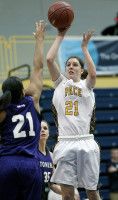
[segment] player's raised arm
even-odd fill
[[[53,81],[55,81],[59,78],[60,74],[59,68],[58,67],[55,61],[56,56],[60,45],[73,20],[74,18],[74,13],[73,9],[70,4],[69,4],[65,2],[55,2],[49,7],[48,12],[48,19],[52,26],[53,25],[56,29],[57,27],[58,32],[57,36],[48,53],[46,58],[47,62],[47,64],[49,71],[51,77]]]
[[[94,30],[91,31],[91,33],[89,29],[87,34],[86,36],[84,31],[83,36],[83,38],[81,46],[84,56],[85,60],[85,62],[87,69],[88,72],[87,81],[89,87],[94,87],[96,82],[96,69],[93,61],[87,48],[88,43],[91,38],[93,34]]]
[[[58,52],[59,47],[64,38],[65,35],[68,29],[65,29],[63,32],[59,30],[58,29],[58,33],[54,42],[49,50],[46,58],[47,64],[49,71],[51,77],[53,81],[57,80],[58,79],[60,75],[60,71],[56,62],[55,61],[56,56]]]
[[[26,95],[30,95],[33,98],[35,106],[39,112],[39,100],[42,88],[43,80],[43,67],[44,51],[44,45],[43,40],[44,42],[45,30],[47,25],[46,23],[44,27],[44,21],[42,20],[41,19],[39,23],[36,23],[36,32],[34,33],[33,34],[36,41],[36,43],[34,57],[33,63],[34,67],[30,80],[30,84],[28,88],[26,90]]]

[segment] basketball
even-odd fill
[[[74,13],[73,9],[70,4],[69,4],[65,2],[59,1],[60,2],[56,2],[51,5],[48,10],[48,19],[51,24],[58,29],[62,29],[62,30],[67,27],[70,26],[74,18]]]

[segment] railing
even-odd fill
[[[12,72],[12,75],[18,76],[24,79],[24,77],[28,77],[27,76],[28,71],[26,67],[19,67],[22,66],[30,66],[32,72],[33,64],[33,59],[35,48],[35,38],[34,40],[33,36],[11,36],[8,41],[2,36],[0,36],[0,83],[2,83],[4,79],[8,77],[9,71]],[[50,78],[46,63],[46,55],[51,45],[55,38],[55,36],[45,36],[44,45],[44,79],[46,79]],[[58,64],[58,60],[56,57],[56,61]],[[13,70],[17,68],[19,70]]]
[[[28,75],[29,71],[28,71],[27,67],[20,67],[23,66],[28,66],[30,67],[30,71],[32,72],[33,66],[33,59],[35,48],[35,40],[33,36],[27,36],[29,35],[23,36],[13,36],[9,37],[8,42],[4,36],[0,36],[0,87],[3,80],[5,80],[8,76],[10,72],[11,74],[9,75],[13,75],[18,76],[23,80],[27,79],[29,77]],[[53,83],[51,82],[49,72],[46,63],[46,56],[48,51],[56,36],[45,36],[44,45],[44,64],[43,77],[44,85],[48,85],[52,87]],[[96,88],[117,88],[118,86],[118,80],[117,76],[102,77],[98,76],[97,79],[96,84]],[[56,59],[58,66],[60,66],[59,56],[57,56]],[[25,82],[26,88],[28,83]]]

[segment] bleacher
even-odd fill
[[[110,158],[110,149],[113,147],[118,147],[118,89],[114,88],[109,88],[111,89],[95,89],[96,99],[96,126],[94,134],[95,135],[95,139],[97,140],[101,147],[101,157],[100,174],[100,178],[99,182],[100,188],[100,195],[103,200],[108,200],[110,199],[109,194],[109,185],[107,169],[107,163]]]
[[[115,88],[111,89],[112,88],[108,89],[102,88],[104,89],[96,89],[94,90],[96,99],[96,112],[95,116],[96,120],[96,127],[94,132],[95,138],[95,139],[99,144],[101,148],[101,155],[100,176],[99,183],[100,189],[100,195],[102,200],[110,200],[109,195],[109,184],[108,179],[107,168],[106,166],[107,162],[110,158],[110,149],[113,147],[118,147],[118,89]],[[40,100],[40,104],[42,112],[42,118],[47,121],[50,125],[50,137],[47,144],[51,150],[56,140],[55,138],[56,130],[57,130],[54,121],[53,115],[51,109],[51,105],[54,89],[47,89],[42,91],[41,99]],[[79,189],[81,198],[81,200],[83,200],[87,197],[85,192],[83,189]]]

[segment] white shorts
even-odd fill
[[[100,149],[98,145],[93,138],[87,137],[89,138],[86,137],[78,139],[77,138],[69,140],[66,139],[66,141],[64,140],[59,141],[55,147],[53,154],[53,161],[57,166],[55,171],[51,179],[51,182],[64,184],[71,185],[77,188],[77,187],[84,188],[90,190],[97,190],[98,182],[99,178],[100,158]]]

